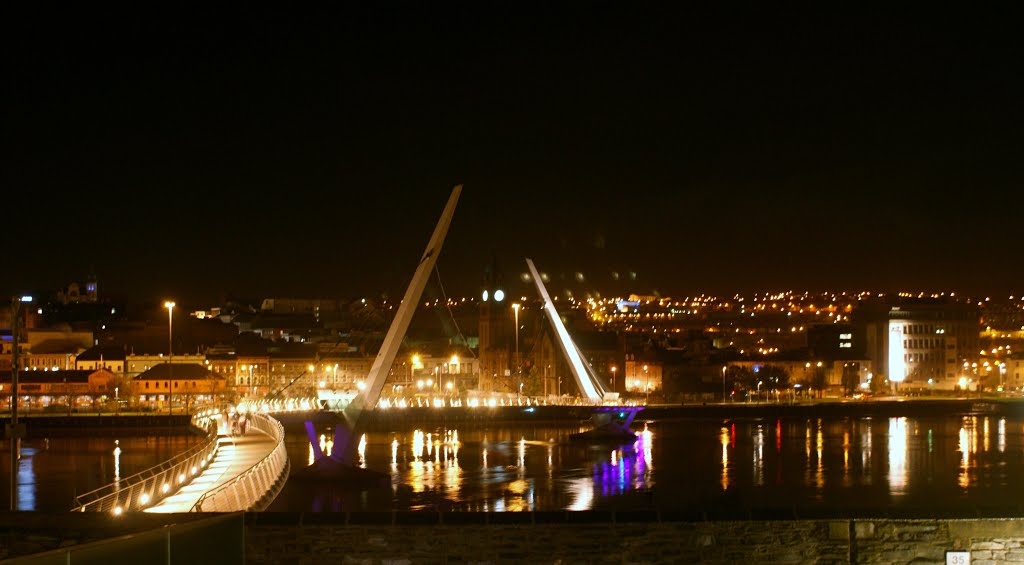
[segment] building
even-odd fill
[[[311,375],[311,369],[317,361],[317,350],[314,345],[295,343],[280,343],[267,348],[270,356],[269,379],[270,394],[276,397],[310,397],[315,396],[315,382]]]
[[[420,348],[410,355],[407,361],[395,362],[401,369],[393,372],[388,381],[393,394],[407,393],[411,394],[422,393],[438,393],[453,394],[466,391],[477,390],[480,377],[480,362],[467,347],[462,346],[436,345]]]
[[[66,289],[58,291],[56,297],[57,301],[64,304],[96,303],[98,300],[98,283],[95,275],[90,275],[84,283],[77,282],[73,282],[68,285]]]
[[[97,370],[78,370],[34,371],[20,372],[18,381],[19,406],[29,410],[58,404],[67,406],[69,410],[79,407],[90,407],[109,398],[114,398],[117,394],[116,386],[117,380],[116,375],[106,369]],[[10,389],[13,376],[9,373],[0,374],[0,402],[4,402],[10,410]]]
[[[911,391],[995,388],[985,374],[976,374],[970,370],[976,368],[979,354],[980,312],[977,305],[945,298],[935,299],[898,298],[864,304],[854,312],[854,321],[863,333],[865,352],[878,374],[874,377],[884,379],[900,390]]]
[[[227,387],[225,379],[199,364],[179,364],[159,363],[131,379],[133,394],[140,405],[160,410],[170,408],[169,403],[187,410],[195,406],[214,405],[226,400]]]
[[[516,321],[517,312],[507,299],[501,273],[494,262],[490,267],[485,271],[483,285],[480,295],[479,310],[479,354],[480,390],[492,392],[516,392],[519,383],[513,376],[514,369],[519,366],[515,357]]]
[[[865,358],[836,358],[824,359],[810,356],[803,352],[798,351],[787,354],[767,357],[761,359],[728,361],[727,366],[742,367],[752,372],[756,376],[766,366],[780,367],[789,377],[789,386],[816,397],[840,397],[849,395],[862,388],[872,378],[871,361]]]
[[[130,354],[125,356],[125,365],[124,374],[126,378],[131,379],[159,365],[165,364],[169,362],[175,365],[197,365],[202,366],[206,364],[206,360],[205,355],[199,354],[177,354],[170,358],[163,354],[152,355],[148,354],[137,355],[135,354]]]
[[[75,360],[75,369],[80,370],[92,370],[105,369],[117,375],[123,375],[125,371],[125,367],[126,355],[123,347],[117,346],[95,346],[78,355]]]

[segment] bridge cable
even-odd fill
[[[461,338],[463,344],[469,352],[473,359],[477,360],[477,356],[471,347],[469,347],[468,341],[464,335],[453,313],[442,283],[440,273],[436,263],[434,266],[437,277],[437,282],[446,306],[448,312],[457,332],[459,338]]]

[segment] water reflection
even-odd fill
[[[763,450],[764,432],[762,424],[757,424],[754,440],[753,457],[753,469],[754,481],[756,485],[760,486],[764,484],[763,467]]]
[[[119,482],[121,477],[120,476],[120,461],[121,449],[119,445],[119,440],[115,440],[115,447],[113,451],[114,459],[114,482]]]
[[[958,448],[961,454],[960,465],[960,471],[958,477],[958,483],[960,487],[965,489],[971,486],[970,472],[972,467],[971,456],[976,452],[976,436],[970,432],[974,429],[975,420],[964,416],[958,436]]]
[[[92,434],[86,437],[28,438],[23,440],[17,467],[18,486],[16,493],[19,510],[32,510],[42,512],[66,512],[75,505],[75,497],[130,476],[170,458],[186,450],[197,441],[198,436],[163,436],[143,437],[127,435],[116,438],[99,434]],[[9,486],[9,443],[0,452],[0,482]],[[10,489],[0,489],[0,507],[8,508]]]
[[[591,445],[567,439],[579,427],[572,425],[543,427],[510,425],[490,428],[425,429],[367,434],[359,461],[368,468],[391,472],[389,488],[353,494],[310,486],[308,497],[326,497],[322,509],[354,509],[553,510],[599,508],[704,507],[721,504],[773,507],[818,504],[838,509],[848,505],[884,508],[893,505],[923,506],[986,501],[994,503],[1024,499],[1024,487],[1012,479],[1024,472],[1024,433],[1024,418],[989,418],[987,431],[984,416],[923,418],[749,419],[658,422],[640,432],[632,445]],[[270,510],[307,510],[313,505],[288,492]]]
[[[32,511],[36,510],[36,476],[34,468],[34,459],[39,450],[29,447],[22,447],[20,451],[20,458],[17,466],[18,486],[17,490],[18,510],[23,511]]]
[[[729,485],[728,468],[728,454],[729,436],[728,429],[724,427],[721,428],[720,440],[722,449],[721,454],[721,487],[723,491],[727,490]]]
[[[907,479],[907,425],[906,418],[900,418],[890,418],[889,427],[888,450],[889,469],[888,480],[891,494],[901,494],[905,490]]]
[[[849,486],[851,478],[850,475],[850,463],[849,459],[850,447],[850,432],[846,429],[843,433],[843,486]]]

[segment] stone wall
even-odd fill
[[[943,564],[948,550],[969,550],[972,565],[1024,561],[1024,518],[922,519],[858,518],[707,520],[684,513],[587,511],[583,512],[462,513],[412,512],[376,513],[251,513],[244,515],[244,562],[250,564],[294,563],[304,565],[332,564],[507,563],[738,563],[749,565],[764,563],[814,563]],[[52,514],[0,513],[0,558],[30,554],[123,535],[139,535],[175,524],[191,523],[191,544],[199,548],[222,547],[221,564],[240,554],[241,545],[227,544],[222,530],[202,525],[211,514],[127,515],[117,518],[106,515],[75,513]],[[103,551],[114,556],[126,538],[115,539]]]
[[[398,564],[431,563],[867,563],[944,563],[947,550],[970,550],[973,565],[1024,560],[1024,520],[1008,518],[974,519],[917,519],[677,521],[659,513],[516,513],[496,514],[411,512],[407,513],[257,514],[248,516],[246,531],[246,563],[260,564],[289,562],[312,565],[321,563]]]

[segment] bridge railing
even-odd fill
[[[135,474],[76,497],[75,512],[110,512],[117,515],[130,511],[140,511],[152,506],[160,500],[174,494],[200,474],[216,455],[218,448],[218,424],[221,418],[220,411],[211,410],[193,415],[191,424],[206,432],[204,439],[186,451],[166,461]]]
[[[253,413],[248,416],[248,425],[270,436],[276,443],[275,448],[263,459],[220,487],[203,494],[192,508],[192,512],[215,512],[260,511],[272,502],[279,492],[288,476],[290,465],[284,444],[285,432],[280,422],[266,414]]]

